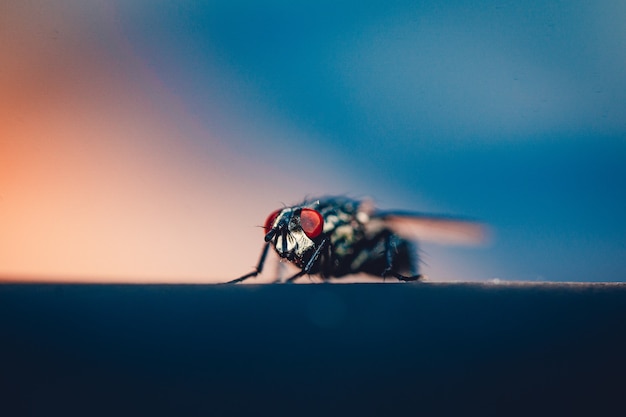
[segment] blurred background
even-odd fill
[[[263,240],[258,227],[272,210],[310,196],[336,194],[374,198],[378,207],[472,217],[490,224],[495,236],[490,245],[469,248],[421,244],[424,272],[433,280],[621,281],[626,277],[626,5],[621,1],[447,1],[244,1],[33,1],[3,1],[0,7],[0,275],[3,280],[130,282],[217,282],[243,275],[256,264]]]

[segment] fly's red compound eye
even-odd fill
[[[308,208],[302,208],[300,216],[300,222],[302,229],[309,239],[313,239],[320,235],[323,229],[323,223],[324,223],[322,215],[318,211]]]
[[[267,218],[264,225],[264,233],[267,234],[272,228],[274,222],[279,214],[282,210],[277,210],[273,212],[267,217]]]

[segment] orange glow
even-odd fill
[[[260,245],[255,224],[263,220],[258,208],[244,204],[261,193],[260,180],[233,175],[233,166],[244,163],[186,113],[183,106],[135,56],[115,28],[114,14],[104,2],[96,6],[42,5],[36,14],[31,3],[13,2],[2,16],[0,53],[3,63],[0,80],[0,280],[135,282],[217,282],[249,271]],[[236,226],[245,233],[231,237],[224,219],[245,218]],[[251,254],[252,258],[241,261],[239,253]]]
[[[119,29],[115,10],[105,0],[81,4],[73,2],[17,2],[4,5],[0,14],[0,143],[0,282],[15,281],[178,283],[226,282],[253,270],[261,250],[263,220],[283,203],[293,203],[307,195],[334,193],[326,187],[342,187],[333,176],[324,181],[283,171],[275,162],[244,156],[186,109],[184,100],[172,92],[138,56]],[[249,282],[254,283],[271,281],[276,275],[276,261],[272,253],[263,275]],[[257,141],[254,126],[234,133],[250,143]],[[223,115],[201,115],[212,121]],[[209,108],[220,109],[220,103],[215,100]]]

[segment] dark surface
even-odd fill
[[[582,285],[381,284],[328,285],[204,286],[42,285],[0,285],[0,415],[171,415],[192,414],[215,415],[430,415],[437,414],[502,415],[519,414],[566,415],[576,412],[591,415],[623,415],[626,372],[626,286]]]

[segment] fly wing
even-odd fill
[[[488,243],[490,233],[486,225],[474,221],[442,216],[414,213],[392,212],[380,212],[374,213],[371,217],[371,221],[375,223],[380,222],[399,236],[409,240],[429,241],[441,244],[452,245],[476,245]]]

